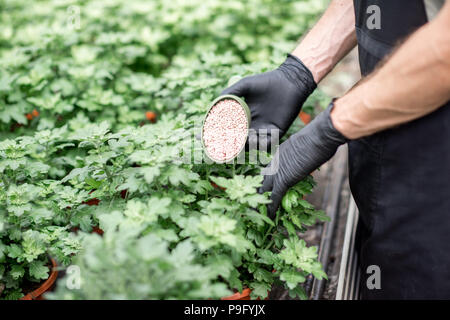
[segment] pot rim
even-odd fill
[[[244,288],[241,293],[239,291],[229,296],[223,297],[222,296],[221,300],[250,300],[250,295],[252,290],[249,288]]]
[[[57,265],[56,261],[52,258],[50,258],[52,265],[52,269],[50,273],[49,278],[42,283],[41,286],[31,292],[30,292],[26,294],[21,298],[18,300],[35,300],[37,299],[50,289],[55,282],[57,278],[58,274]]]

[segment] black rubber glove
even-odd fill
[[[255,129],[256,134],[250,130],[249,141],[250,145],[256,146],[257,133],[259,129],[267,129],[269,135],[260,134],[259,138],[260,148],[268,148],[271,142],[278,143],[278,141],[271,141],[270,130],[279,130],[278,134],[280,139],[287,131],[299,113],[304,102],[317,86],[309,69],[296,57],[289,54],[287,58],[276,70],[244,78],[223,91],[220,95],[231,94],[244,98],[250,109],[251,113],[251,129]],[[274,135],[272,139],[277,138]]]
[[[289,188],[305,178],[313,171],[332,157],[335,153],[338,147],[348,141],[343,135],[334,128],[330,117],[330,113],[333,107],[333,101],[327,109],[318,115],[313,121],[280,145],[271,162],[262,172],[264,179],[260,192],[272,191],[271,197],[272,203],[268,205],[268,212],[270,217],[274,217],[283,197]]]

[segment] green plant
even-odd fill
[[[0,2],[0,133],[0,298],[19,298],[29,283],[42,281],[48,275],[47,254],[65,265],[72,263],[80,266],[84,284],[79,291],[69,291],[61,280],[54,298],[149,298],[153,299],[216,298],[229,293],[229,289],[251,288],[253,297],[264,298],[273,283],[282,282],[293,296],[305,297],[300,285],[308,273],[324,278],[314,248],[309,248],[297,236],[308,226],[327,218],[301,198],[312,191],[313,181],[309,178],[290,190],[275,221],[269,220],[264,210],[269,196],[256,193],[261,181],[259,165],[197,163],[191,160],[204,156],[200,142],[195,138],[209,103],[226,85],[229,78],[266,71],[278,64],[320,12],[325,1],[310,0],[298,1],[253,0],[247,1],[195,1],[93,0],[74,3],[80,11],[80,28],[70,24],[70,2],[6,0]],[[319,92],[310,99],[305,107],[312,111],[323,99]],[[98,225],[105,232],[103,237],[88,234]],[[159,248],[153,257],[146,248],[152,246]],[[124,282],[110,283],[118,277],[123,277]],[[160,286],[160,279],[167,279],[165,288]],[[275,38],[284,39],[273,44]]]
[[[304,231],[306,225],[312,225],[317,220],[327,220],[323,212],[314,210],[312,206],[301,198],[312,191],[313,183],[311,177],[290,190],[275,221],[268,218],[265,209],[268,199],[267,195],[258,194],[257,189],[261,184],[262,177],[258,175],[259,167],[252,165],[185,164],[181,161],[184,143],[192,141],[183,137],[192,137],[197,128],[187,126],[185,115],[165,115],[156,124],[110,133],[105,125],[91,125],[74,132],[71,137],[78,140],[78,147],[88,149],[83,162],[62,180],[77,189],[91,191],[90,196],[101,200],[94,212],[90,207],[81,206],[73,216],[72,223],[85,220],[90,221],[93,215],[106,235],[119,233],[125,228],[132,230],[143,229],[138,237],[150,234],[160,237],[172,247],[189,240],[194,249],[195,262],[217,273],[229,288],[241,291],[245,286],[252,289],[252,296],[264,298],[275,281],[284,282],[292,295],[305,297],[299,285],[310,272],[320,278],[325,276],[317,259],[316,248],[307,248],[304,242],[298,240],[298,232]],[[80,289],[80,297],[95,298],[97,293],[88,287]],[[133,286],[121,292],[127,297],[134,297]],[[109,258],[97,263],[107,270],[110,263]],[[81,266],[92,251],[80,255]],[[67,296],[67,291],[62,287],[59,297]],[[126,190],[126,200],[120,196],[120,190]],[[133,264],[134,255],[130,255],[126,263]],[[110,238],[104,238],[104,245],[109,245]]]
[[[3,185],[0,191],[0,278],[1,286],[0,294],[7,299],[19,299],[23,294],[22,288],[31,286],[33,282],[39,282],[48,278],[49,272],[49,261],[47,255],[50,254],[64,264],[69,264],[71,255],[79,251],[79,243],[68,231],[65,225],[65,219],[57,208],[58,199],[49,198],[50,195],[55,194],[61,183],[57,180],[45,179],[52,171],[50,166],[41,161],[38,150],[43,146],[36,144],[43,141],[45,135],[42,131],[35,138],[25,137],[0,142],[0,173]],[[58,149],[57,140],[49,144],[41,152],[50,152]]]
[[[291,50],[300,35],[309,28],[323,8],[326,0],[283,1],[265,0],[227,1],[177,0],[173,1],[113,0],[68,1],[61,3],[46,1],[5,0],[0,3],[0,61],[2,68],[0,75],[0,130],[7,135],[26,134],[30,131],[59,127],[81,113],[93,121],[107,120],[115,127],[137,124],[145,119],[145,112],[150,110],[160,112],[178,109],[185,99],[172,92],[180,90],[198,96],[198,90],[210,88],[233,74],[215,74],[215,64],[240,65],[258,61],[268,62],[273,58],[278,64],[287,50]],[[195,65],[199,64],[199,56],[210,70],[208,79],[198,79]],[[35,109],[39,112],[39,117],[27,119],[26,115]]]
[[[316,247],[308,248],[303,240],[299,240],[298,234],[305,230],[305,226],[314,224],[317,220],[322,221],[329,220],[322,211],[317,211],[306,201],[300,198],[312,191],[313,182],[311,177],[290,189],[288,193],[283,200],[283,206],[278,212],[274,222],[267,217],[265,204],[269,202],[266,197],[255,192],[261,185],[262,177],[244,177],[238,175],[229,180],[222,177],[212,178],[219,186],[227,189],[221,191],[226,194],[220,197],[220,205],[212,205],[218,210],[237,220],[247,239],[252,242],[252,248],[244,253],[233,271],[236,278],[230,279],[229,286],[242,292],[243,287],[248,287],[252,289],[252,298],[265,298],[270,290],[273,283],[283,284],[288,291],[291,297],[307,298],[302,287],[298,285],[304,282],[307,275],[311,273],[319,279],[327,277],[317,259]],[[254,207],[258,207],[259,212],[255,211]]]
[[[195,261],[196,257],[194,245],[188,240],[179,243],[171,249],[169,242],[156,235],[151,233],[144,236],[138,236],[141,230],[135,228],[129,229],[127,225],[122,225],[116,230],[105,233],[103,238],[95,234],[84,236],[82,243],[85,251],[76,261],[81,270],[81,290],[74,289],[70,290],[66,289],[60,284],[65,283],[65,279],[61,281],[59,286],[57,291],[46,296],[48,298],[71,299],[205,299],[227,295],[229,291],[224,284],[216,281],[218,270],[202,265]]]

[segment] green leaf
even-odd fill
[[[302,286],[298,286],[294,288],[289,290],[289,295],[291,298],[295,298],[297,297],[301,299],[302,300],[308,300],[308,297],[305,290]]]
[[[99,188],[102,184],[102,181],[98,181],[90,177],[87,177],[85,180],[85,181],[88,185],[94,189],[95,189]]]
[[[259,194],[251,194],[253,195],[249,195],[243,199],[243,202],[248,204],[250,207],[255,208],[259,205],[262,204],[267,204],[271,202],[265,195]]]
[[[22,249],[19,245],[15,244],[11,244],[8,248],[7,246],[8,254],[8,256],[12,258],[17,259],[21,257],[23,253]],[[17,260],[20,261],[22,260]]]
[[[265,195],[257,194],[257,190],[262,184],[263,176],[250,176],[236,175],[231,179],[227,179],[223,177],[215,177],[211,176],[210,179],[218,185],[226,189],[225,191],[231,200],[237,200],[241,203],[248,204],[253,207],[256,207],[260,204],[265,204],[270,202]]]
[[[280,279],[285,282],[289,289],[293,289],[298,286],[299,283],[303,283],[305,280],[305,278],[300,272],[293,269],[283,271],[280,275]]]
[[[135,173],[131,173],[125,178],[125,182],[119,186],[119,189],[122,190],[126,190],[131,194],[141,189],[143,182],[140,178],[136,177]]]
[[[232,269],[229,276],[227,280],[231,288],[234,289],[239,290],[237,291],[242,292],[243,290],[243,286],[239,276],[240,276],[239,271],[236,269]]]
[[[99,224],[100,228],[106,232],[111,232],[115,230],[120,224],[123,220],[123,215],[121,212],[117,211],[113,211],[113,212],[105,214],[101,214],[99,217]]]
[[[145,168],[141,168],[140,171],[144,176],[145,181],[149,184],[152,184],[155,178],[159,176],[160,174],[160,169],[157,167],[143,167]]]
[[[273,273],[269,271],[262,268],[257,268],[253,273],[254,278],[258,281],[266,282],[268,283],[272,283],[274,278]]]
[[[249,220],[259,225],[264,225],[264,223],[266,223],[272,226],[274,226],[274,222],[268,217],[256,211],[249,209],[251,210],[246,210],[244,214]]]
[[[295,236],[296,234],[296,230],[294,225],[289,221],[288,221],[286,217],[281,218],[283,225],[286,229],[288,231],[289,235],[291,235]]]
[[[214,189],[210,182],[205,180],[198,180],[192,187],[192,191],[198,194],[206,194],[206,192],[211,191]]]
[[[35,279],[47,279],[49,275],[49,269],[45,264],[45,262],[37,260],[30,263],[29,268],[29,275]]]
[[[177,186],[181,183],[187,186],[190,186],[192,182],[198,180],[199,177],[198,174],[192,172],[183,168],[174,166],[171,166],[168,171],[164,174],[167,175],[170,182],[173,186]]]
[[[158,229],[154,231],[151,233],[159,237],[164,240],[171,242],[175,242],[179,240],[179,238],[176,233],[173,229]]]
[[[172,199],[168,198],[159,198],[153,197],[148,200],[147,205],[149,209],[147,214],[150,215],[163,215],[168,213],[169,211],[169,207],[172,201]]]
[[[292,208],[292,205],[288,197],[284,196],[282,200],[282,206],[286,211],[290,212]]]
[[[46,252],[46,239],[45,234],[37,231],[32,230],[28,230],[23,233],[22,245],[23,251],[23,257],[29,262],[31,262]]]
[[[63,183],[70,180],[74,179],[76,177],[80,177],[80,180],[84,180],[86,179],[89,172],[89,168],[86,166],[87,167],[77,168],[73,169],[68,175],[61,180]]]
[[[275,253],[269,250],[265,249],[260,249],[256,251],[259,258],[258,261],[259,262],[264,264],[273,265],[277,263],[279,259]]]
[[[22,296],[23,298],[23,294],[20,289],[13,289],[6,295],[5,300],[19,300]]]
[[[298,205],[299,204],[303,207],[309,209],[313,209],[314,207],[309,203],[305,200],[303,199],[299,199],[298,201]]]
[[[13,265],[12,265],[10,273],[14,280],[15,278],[16,280],[24,276],[25,272],[25,269],[20,265],[15,264]]]
[[[271,289],[271,285],[267,283],[263,282],[252,282],[250,283],[250,287],[252,290],[251,295],[253,299],[257,298],[264,299],[268,296],[268,294]]]
[[[317,260],[317,247],[307,247],[305,241],[301,240],[296,237],[292,237],[289,239],[284,239],[284,247],[278,256],[285,261],[286,264],[299,268],[308,273],[311,273],[319,279],[326,278],[326,275],[322,268],[321,264]]]

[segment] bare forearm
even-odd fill
[[[348,138],[353,139],[365,136],[421,117],[435,110],[450,99],[450,4],[448,1],[437,18],[417,31],[393,54],[387,62],[372,75],[344,96],[336,101],[331,117],[335,128]]]
[[[300,58],[312,73],[315,80],[318,84],[348,52],[356,45],[355,22],[353,0],[333,0],[324,14],[317,23],[310,31],[292,53],[294,55]]]

